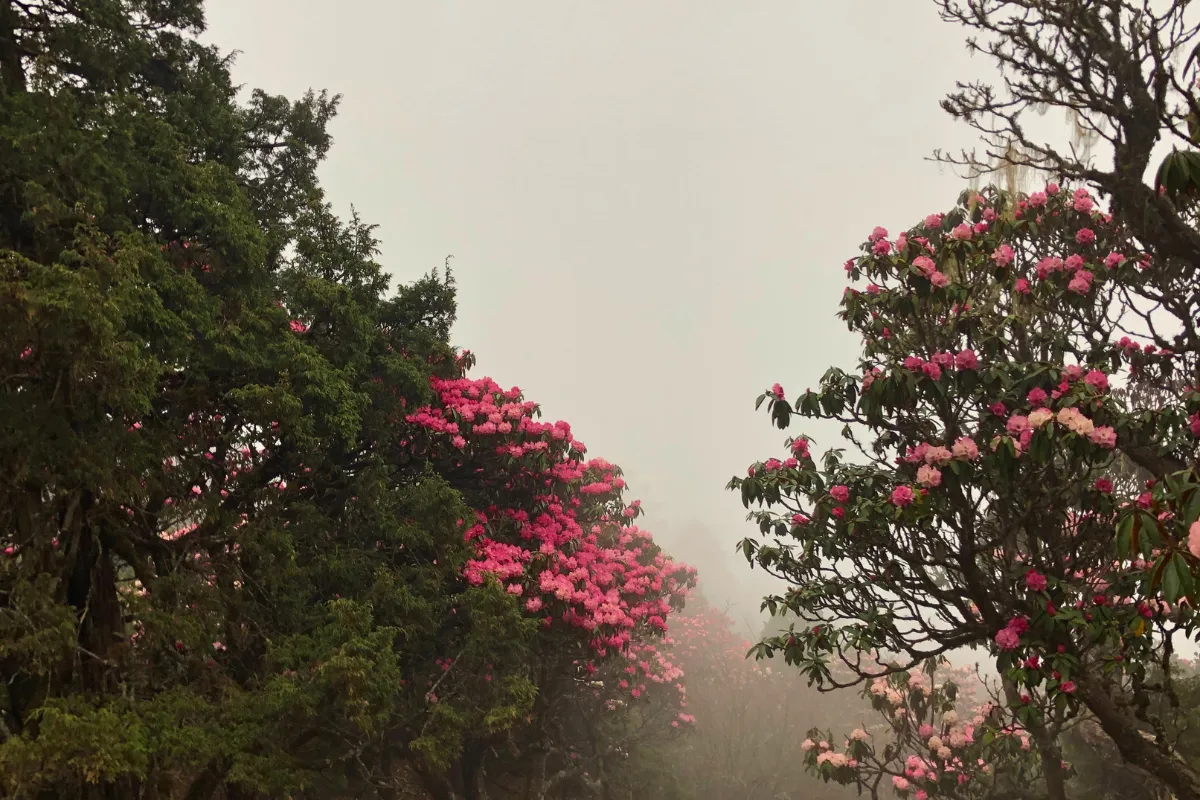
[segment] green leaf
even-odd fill
[[[1162,586],[1164,599],[1170,603],[1175,603],[1184,592],[1183,584],[1181,580],[1179,571],[1174,568],[1174,561],[1178,558],[1178,554],[1174,554],[1162,574]]]
[[[1135,515],[1130,514],[1122,518],[1118,523],[1116,533],[1116,546],[1118,557],[1123,560],[1131,559],[1131,548],[1136,521]]]

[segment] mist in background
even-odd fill
[[[782,453],[785,436],[753,409],[755,396],[778,380],[793,399],[833,364],[853,370],[859,348],[834,315],[846,281],[842,266],[876,224],[895,232],[952,205],[965,182],[927,159],[933,149],[974,147],[973,131],[952,121],[937,104],[955,82],[992,68],[967,56],[961,30],[941,22],[929,0],[722,2],[611,0],[605,4],[535,0],[514,3],[374,0],[208,0],[208,41],[239,54],[232,73],[239,84],[297,98],[310,87],[344,95],[322,181],[339,214],[355,207],[382,239],[382,264],[401,282],[451,261],[461,300],[454,341],[478,354],[476,374],[521,387],[549,419],[566,419],[593,454],[621,465],[648,513],[643,525],[676,557],[698,567],[705,597],[757,631],[760,599],[775,583],[733,551],[740,538],[757,533],[726,481],[754,461]],[[805,427],[819,450],[838,445],[837,427]]]

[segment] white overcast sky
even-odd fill
[[[971,146],[975,138],[937,105],[956,80],[991,70],[965,53],[963,31],[940,21],[930,0],[611,0],[607,2],[400,0],[208,0],[209,41],[240,53],[233,70],[236,82],[297,98],[309,87],[344,94],[322,183],[339,213],[354,205],[382,239],[382,262],[398,281],[409,281],[452,255],[460,302],[454,342],[478,353],[477,373],[524,389],[550,419],[567,419],[592,454],[620,464],[649,513],[644,524],[677,558],[699,566],[706,594],[744,619],[757,615],[758,599],[771,586],[732,549],[751,532],[739,499],[723,486],[753,461],[782,453],[784,436],[752,409],[756,394],[778,380],[794,398],[833,364],[854,368],[856,345],[835,316],[845,281],[842,265],[876,224],[896,231],[952,204],[964,182],[926,159],[935,148]],[[834,429],[810,429],[822,447],[836,444]]]

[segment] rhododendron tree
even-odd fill
[[[1148,717],[1144,698],[1171,685],[1147,680],[1147,670],[1171,652],[1173,636],[1193,636],[1199,549],[1190,533],[1200,513],[1200,488],[1195,475],[1200,393],[1190,388],[1146,406],[1139,391],[1114,392],[1115,385],[1167,385],[1174,375],[1197,376],[1197,354],[1183,321],[1161,306],[1145,305],[1174,281],[1171,263],[1159,263],[1101,210],[1087,190],[1050,185],[1025,197],[992,189],[966,193],[952,212],[933,215],[893,239],[879,227],[845,268],[852,280],[868,280],[866,291],[846,290],[841,317],[865,341],[858,374],[830,369],[816,391],[802,392],[791,406],[773,390],[761,395],[775,424],[787,428],[795,415],[841,422],[857,457],[832,449],[821,456],[803,434],[790,440],[791,457],[760,462],[733,482],[769,542],[743,541],[746,557],[793,584],[791,591],[766,598],[768,608],[786,608],[810,625],[761,644],[761,656],[779,652],[817,681],[839,686],[832,663],[852,669],[852,682],[873,680],[880,672],[862,655],[876,650],[899,656],[884,672],[906,669],[961,647],[987,647],[1002,677],[1003,700],[1013,708],[1040,753],[1049,796],[1064,797],[1066,780],[1056,733],[1085,710],[1094,716],[1125,758],[1165,782],[1180,797],[1200,797],[1200,782],[1190,766],[1171,754],[1160,725]],[[1048,707],[1024,706],[1020,698],[1036,688],[1053,698]]]
[[[695,569],[673,562],[637,524],[641,502],[623,500],[625,484],[619,468],[601,459],[588,459],[567,422],[540,423],[539,409],[516,389],[504,390],[492,380],[460,378],[433,380],[437,402],[405,415],[409,428],[397,431],[397,458],[415,458],[437,469],[477,511],[460,526],[474,554],[463,570],[470,585],[500,585],[543,630],[530,645],[528,670],[539,690],[530,725],[519,737],[504,737],[519,750],[504,757],[511,764],[528,750],[534,765],[527,767],[560,788],[569,780],[604,783],[605,765],[626,742],[611,736],[584,741],[567,730],[599,712],[651,701],[678,709],[680,668],[653,644],[667,631],[667,618],[695,583]],[[485,750],[487,736],[473,746]],[[479,777],[463,777],[467,785]]]
[[[904,797],[989,798],[1024,797],[1027,788],[1040,782],[1041,761],[1033,755],[1031,740],[1011,709],[1006,708],[987,681],[973,668],[951,669],[946,662],[934,659],[908,671],[880,671],[881,676],[873,679],[862,695],[870,701],[879,721],[846,731],[811,729],[801,746],[809,770],[823,778],[864,790],[874,797],[896,794]],[[1023,709],[1046,701],[1046,697],[1022,697]]]

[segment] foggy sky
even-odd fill
[[[698,566],[706,596],[742,619],[757,616],[759,597],[772,586],[733,551],[736,541],[755,532],[726,482],[756,460],[782,454],[785,436],[752,408],[757,394],[778,380],[793,399],[832,365],[855,368],[857,346],[834,315],[846,280],[841,266],[876,224],[895,232],[952,205],[964,182],[926,159],[935,147],[970,147],[975,136],[939,110],[938,101],[959,80],[988,67],[968,59],[959,29],[939,21],[930,0],[566,2],[562,1],[208,0],[209,41],[240,54],[233,71],[236,82],[296,98],[311,87],[345,95],[322,179],[330,200],[345,215],[353,204],[382,240],[382,262],[398,281],[412,280],[452,256],[460,303],[454,341],[479,355],[475,374],[522,387],[550,419],[567,419],[592,454],[620,464],[649,514],[643,523],[675,557]],[[809,428],[821,449],[837,444],[834,428]]]

